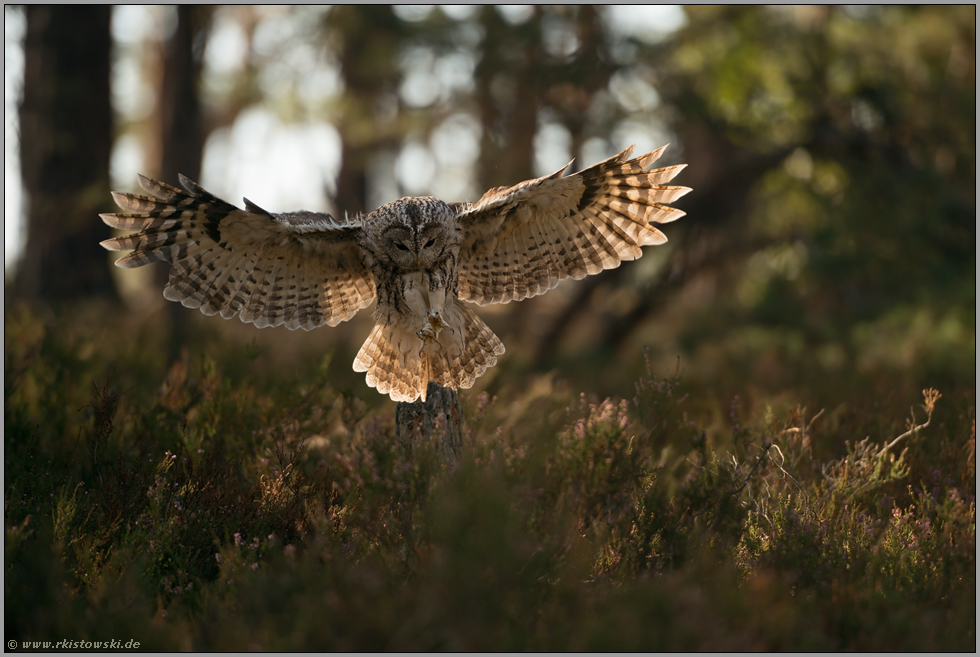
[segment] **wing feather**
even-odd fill
[[[105,223],[116,229],[138,231],[101,242],[107,250],[132,250],[115,263],[122,268],[138,267],[156,261],[167,261],[173,266],[163,296],[210,315],[219,314],[226,319],[236,316],[259,327],[285,325],[291,329],[310,329],[327,324],[333,326],[352,317],[359,310],[371,304],[375,296],[375,283],[358,245],[360,222],[341,223],[329,215],[307,212],[271,214],[247,200],[244,211],[208,193],[201,186],[181,175],[182,189],[140,175],[139,183],[149,195],[113,192],[113,199],[125,213],[100,215]]]
[[[532,243],[525,252],[530,272],[537,283],[538,294],[542,293],[553,288],[558,283],[560,272],[553,264],[557,264],[555,254],[552,250],[546,224],[535,222],[529,222],[524,230],[520,231],[525,237],[525,241]],[[460,298],[469,298],[463,296],[464,269],[461,265],[460,286]],[[502,296],[497,298],[497,303],[504,303],[511,300]]]
[[[613,242],[615,238],[609,233],[604,220],[593,213],[583,213],[589,232],[590,239],[597,247],[597,251],[599,255],[599,261],[600,271],[605,269],[617,267],[620,262],[616,247]]]
[[[622,260],[634,260],[642,255],[642,250],[638,248],[637,244],[621,224],[626,223],[633,224],[628,219],[624,222],[624,216],[611,212],[603,218],[590,209],[582,213],[597,229],[608,246],[608,253],[615,262],[609,265],[609,269],[617,267]]]
[[[555,226],[553,222],[541,222],[536,224],[541,236],[543,251],[546,255],[546,259],[542,264],[548,271],[547,276],[550,283],[553,279],[555,283],[563,277],[564,264],[558,255],[561,249],[556,249],[554,245],[556,238],[552,230]],[[528,220],[533,221],[533,216]]]
[[[236,266],[240,264],[241,256],[235,252],[222,252],[208,268],[212,273],[210,279],[201,288],[199,296],[201,311],[206,315],[218,314],[225,304],[230,300],[228,284]]]
[[[221,311],[221,316],[225,319],[230,319],[241,313],[249,290],[250,282],[257,261],[251,250],[246,250],[242,259],[241,265],[237,267],[233,275],[233,281],[229,291],[229,301]]]
[[[665,146],[631,160],[632,147],[600,163],[564,178],[567,166],[550,175],[510,187],[490,190],[476,204],[455,204],[464,236],[460,257],[459,298],[482,305],[524,299],[552,289],[563,278],[579,278],[618,266],[622,261],[640,258],[643,246],[666,243],[666,236],[653,224],[669,223],[685,215],[684,211],[668,206],[692,190],[668,184],[686,165],[647,170],[664,153]]]
[[[164,296],[169,300],[181,302],[187,308],[199,308],[201,303],[202,282],[212,275],[215,268],[213,263],[221,253],[211,245],[193,243],[188,246],[188,251],[194,254],[182,262],[186,263],[186,274],[174,282],[173,275],[164,291]]]
[[[262,300],[265,278],[274,264],[256,260],[254,267],[248,275],[242,292],[243,300],[241,310],[242,321],[249,323],[254,323],[258,326],[258,320],[265,305]]]
[[[560,241],[560,249],[556,255],[567,263],[570,277],[577,280],[584,278],[589,272],[589,260],[591,256],[586,249],[578,248],[576,239],[572,233],[573,226],[568,222],[553,222]],[[541,294],[547,290],[541,290]]]
[[[277,285],[282,277],[280,272],[283,261],[279,258],[272,258],[262,270],[258,283],[251,296],[243,319],[247,322],[251,321],[259,328],[282,325],[283,321],[282,312],[282,299],[278,292],[281,288]]]
[[[538,284],[536,272],[534,268],[530,268],[521,267],[519,261],[516,271],[520,277],[521,283],[520,289],[516,291],[516,296],[532,296],[537,293]],[[523,254],[523,258],[529,258],[537,248],[536,243],[523,231],[514,231],[514,242],[515,254]]]
[[[506,261],[507,273],[505,277],[505,295],[512,297],[520,294],[522,290],[526,290],[526,286],[518,258],[523,249],[523,245],[518,246],[517,241],[518,233],[515,231],[510,233],[505,249],[503,249],[503,257]]]
[[[293,330],[300,329],[302,309],[299,303],[299,292],[302,281],[302,271],[304,264],[302,260],[294,263],[287,271],[287,275],[284,279],[285,289],[284,307],[285,319],[284,324],[288,329]]]

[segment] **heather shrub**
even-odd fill
[[[571,389],[552,375],[510,382],[492,394],[464,392],[465,448],[458,469],[447,467],[433,440],[406,444],[396,438],[393,408],[333,387],[329,357],[290,378],[253,370],[223,354],[187,356],[166,367],[82,323],[70,330],[22,309],[8,313],[5,349],[5,619],[8,638],[135,638],[152,650],[965,650],[975,644],[975,414],[971,390],[926,391],[909,417],[870,417],[856,391],[844,391],[853,407],[808,410],[803,392],[795,405],[748,402],[750,396],[721,397],[677,371],[662,375],[648,361],[629,399],[603,398]]]

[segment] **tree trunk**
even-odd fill
[[[105,253],[98,243],[110,236],[110,230],[97,216],[100,211],[111,211],[112,204],[109,192],[109,164],[112,141],[112,113],[109,84],[111,39],[109,6],[64,6],[26,5],[26,21],[24,95],[20,113],[22,171],[28,220],[26,246],[14,282],[15,293],[29,299],[67,300],[87,296],[116,296]]]
[[[173,35],[163,45],[159,111],[159,165],[156,174],[160,179],[170,184],[178,185],[178,174],[182,173],[194,181],[199,181],[205,137],[199,89],[205,42],[212,11],[211,7],[203,6],[181,5],[176,8],[178,21]],[[171,327],[168,351],[170,362],[178,360],[187,335],[188,310],[175,302],[166,305]],[[158,263],[154,275],[157,291],[169,282],[170,264]]]
[[[479,190],[484,190],[499,186],[510,186],[520,181],[533,178],[534,138],[536,133],[538,112],[541,102],[540,57],[541,37],[540,24],[543,10],[535,5],[533,17],[524,24],[516,28],[506,23],[493,6],[487,6],[482,9],[480,23],[485,32],[483,50],[475,71],[476,96],[482,130],[481,148],[477,174]],[[521,65],[514,67],[515,52]]]
[[[394,126],[380,123],[377,116],[379,103],[383,98],[397,99],[396,92],[401,75],[397,63],[403,35],[403,26],[390,7],[377,5],[337,5],[330,10],[324,27],[332,39],[339,39],[339,60],[345,87],[344,107],[337,119],[337,127],[342,140],[342,159],[334,202],[340,217],[351,216],[367,211],[370,181],[369,168],[371,157],[384,150],[392,149],[402,140]]]
[[[412,445],[420,441],[437,440],[437,450],[443,462],[452,471],[457,469],[462,449],[461,419],[462,411],[456,390],[442,386],[431,381],[427,385],[426,402],[405,403],[401,402],[396,405],[396,433],[398,441],[407,447],[407,451],[411,455]]]
[[[205,42],[211,11],[210,7],[187,5],[180,5],[176,8],[178,20],[174,34],[163,45],[162,59],[163,63],[159,105],[160,135],[160,169],[158,173],[164,181],[176,183],[178,173],[182,173],[195,181],[199,180],[203,149],[204,134],[199,89]]]

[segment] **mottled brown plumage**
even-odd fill
[[[110,227],[139,232],[101,242],[109,250],[133,250],[115,263],[128,269],[163,259],[173,265],[163,296],[206,313],[266,326],[309,329],[343,322],[377,299],[376,325],[355,359],[354,370],[366,372],[366,383],[396,401],[412,401],[423,396],[429,380],[454,388],[469,388],[505,351],[498,337],[462,301],[484,305],[525,299],[545,292],[567,277],[578,279],[642,256],[642,246],[666,243],[666,237],[652,224],[672,222],[685,214],[667,205],[689,192],[689,188],[666,185],[685,165],[646,171],[666,147],[630,161],[631,149],[565,178],[567,166],[551,175],[488,192],[477,202],[447,204],[433,197],[403,198],[344,223],[326,214],[309,212],[269,213],[246,199],[244,211],[217,198],[181,175],[182,190],[140,175],[140,185],[154,197],[113,192],[116,203],[131,214],[101,214]]]

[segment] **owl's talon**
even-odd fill
[[[427,320],[430,326],[437,330],[443,328],[448,327],[443,320],[440,312],[436,311],[437,312],[429,312],[427,315]]]
[[[420,359],[424,351],[429,344],[436,341],[436,332],[428,325],[415,334],[423,342],[418,354]]]

